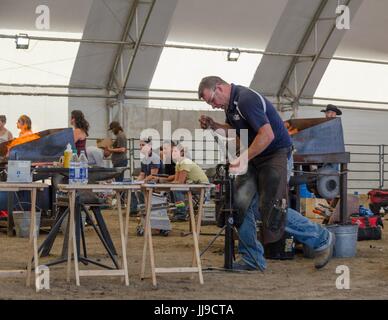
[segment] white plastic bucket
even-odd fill
[[[13,211],[13,217],[15,226],[16,236],[25,238],[29,237],[30,231],[31,215],[31,211]],[[36,235],[38,238],[39,234],[41,216],[41,212],[40,211],[36,211]]]

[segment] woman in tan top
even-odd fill
[[[186,152],[185,147],[179,144],[172,148],[172,158],[176,164],[176,169],[175,178],[173,183],[185,184],[186,183],[210,183],[204,171],[193,161],[186,156]]]

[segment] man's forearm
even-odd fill
[[[248,153],[248,161],[252,159],[263,152],[271,143],[273,140],[273,136],[265,134],[266,133],[259,133],[255,138],[251,145],[249,147],[247,151]]]
[[[119,148],[110,148],[110,150],[107,150],[113,153],[123,153],[125,152],[125,148],[123,147]]]
[[[260,141],[255,144],[253,142],[252,144],[248,149],[248,161],[260,154],[269,146],[270,142],[269,143],[264,141]]]

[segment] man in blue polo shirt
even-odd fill
[[[204,77],[198,87],[198,96],[215,109],[224,109],[226,116],[225,124],[216,123],[211,117],[201,116],[200,123],[202,128],[209,128],[227,135],[227,130],[235,129],[237,136],[241,137],[242,130],[248,130],[247,148],[237,159],[230,162],[230,172],[241,173],[236,180],[235,205],[243,216],[240,227],[240,237],[248,248],[239,244],[239,251],[242,255],[242,260],[233,266],[237,269],[265,269],[266,263],[263,254],[263,247],[256,239],[255,217],[256,211],[260,212],[263,225],[263,239],[264,243],[276,242],[282,238],[286,225],[294,231],[304,236],[303,241],[313,245],[315,250],[325,252],[316,266],[320,267],[327,263],[331,256],[332,250],[328,232],[308,223],[303,216],[287,209],[287,161],[291,156],[291,140],[282,120],[273,106],[266,98],[249,88],[228,83],[216,76]],[[287,210],[291,217],[287,218]]]

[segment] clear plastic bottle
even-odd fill
[[[206,189],[205,193],[204,202],[205,204],[209,204],[211,199],[211,193],[210,189]]]
[[[69,176],[69,184],[75,184],[80,183],[80,166],[79,159],[77,155],[77,151],[73,149],[73,153],[70,161]]]
[[[80,183],[85,184],[89,183],[88,182],[88,160],[84,151],[81,151],[79,159],[80,171]]]

